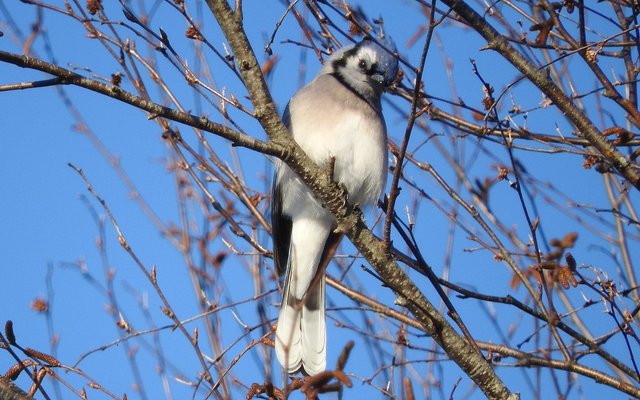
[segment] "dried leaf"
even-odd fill
[[[342,351],[339,357],[336,367],[337,370],[343,370],[345,366],[351,351],[354,345],[354,341],[350,340],[345,346]]]
[[[583,163],[583,168],[588,169],[590,169],[599,162],[599,158],[597,156],[593,155],[590,155],[586,157],[584,162]]]
[[[60,366],[61,364],[57,359],[50,355],[30,348],[25,348],[24,353],[30,357],[43,361],[53,366]]]
[[[185,34],[186,37],[194,40],[198,40],[200,41],[204,39],[197,29],[193,26],[189,26],[186,31]]]
[[[529,31],[539,31],[534,43],[538,46],[542,46],[546,44],[550,33],[553,27],[553,21],[549,19],[541,23],[535,24],[530,27]]]
[[[37,297],[31,302],[30,306],[34,311],[41,312],[47,312],[48,310],[48,303],[45,299],[41,297]]]
[[[91,15],[95,15],[97,13],[102,10],[102,0],[87,0],[86,2],[86,6],[88,11]]]
[[[573,270],[567,267],[563,267],[558,269],[557,274],[558,272],[558,280],[564,289],[569,289],[570,285],[577,288],[578,282],[574,275]]]
[[[25,359],[20,363],[18,363],[14,365],[5,373],[4,377],[12,380],[16,380],[19,376],[19,374],[23,371],[25,367],[29,367],[34,365],[38,365],[33,360],[29,359]]]
[[[7,320],[5,324],[5,332],[7,340],[11,345],[16,345],[16,338],[13,329],[13,323],[11,320]]]
[[[570,271],[576,271],[576,263],[575,259],[571,253],[567,252],[565,255],[565,259],[569,268],[572,270]]]

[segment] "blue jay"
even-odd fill
[[[356,44],[339,50],[328,59],[316,78],[296,93],[290,101],[284,114],[283,119],[294,139],[317,165],[332,168],[334,180],[347,189],[349,203],[365,207],[376,202],[385,189],[388,162],[386,125],[381,111],[381,96],[386,86],[394,81],[398,72],[398,60],[388,51],[368,38]],[[314,375],[326,369],[325,268],[333,255],[343,235],[334,231],[336,224],[334,217],[320,204],[298,175],[278,159],[276,166],[271,205],[274,262],[280,275],[286,273],[282,302],[277,325],[275,343],[276,355],[281,365],[293,374],[302,368],[307,375]],[[385,46],[395,53],[395,45],[388,40]]]

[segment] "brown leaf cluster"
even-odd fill
[[[595,155],[588,155],[583,163],[583,168],[587,169],[591,169],[592,167],[600,162],[600,158]]]
[[[312,376],[308,376],[301,378],[293,378],[291,382],[287,387],[286,393],[290,393],[298,390],[305,394],[305,399],[310,400],[314,400],[319,399],[319,395],[323,393],[340,392],[344,386],[348,387],[352,387],[352,381],[343,371],[354,344],[354,341],[349,341],[343,349],[337,362],[336,369],[324,371]],[[253,383],[247,392],[246,399],[248,400],[261,395],[265,395],[269,400],[283,400],[285,396],[283,390],[274,386],[271,381],[266,380],[263,384]]]
[[[86,2],[86,6],[88,11],[91,15],[95,15],[97,13],[102,10],[102,0],[87,0]]]
[[[203,40],[203,38],[199,31],[193,26],[189,26],[186,31],[185,34],[186,37],[195,40],[199,40],[199,41]]]
[[[552,251],[542,256],[542,262],[538,265],[531,265],[527,268],[521,271],[525,277],[533,277],[540,285],[542,282],[542,273],[550,284],[558,284],[566,290],[572,286],[575,287],[580,283],[576,277],[576,261],[572,254],[565,251],[574,247],[578,237],[577,232],[569,232],[563,238],[550,240],[549,244],[555,248]],[[514,275],[510,283],[512,289],[517,290],[521,282],[518,276]],[[564,254],[566,264],[561,264],[561,260]],[[547,270],[547,273],[542,272]]]
[[[298,390],[305,394],[305,400],[315,400],[319,399],[319,395],[325,393],[340,392],[344,386],[351,387],[352,383],[349,377],[341,370],[334,370],[336,371],[327,370],[312,376],[308,376],[301,378],[293,378],[291,383],[287,387],[287,392],[290,393]],[[253,383],[247,392],[246,399],[248,400],[261,395],[266,395],[267,399],[278,400],[283,400],[285,396],[283,390],[274,386],[271,381],[265,381],[264,384]]]
[[[485,96],[483,98],[482,103],[485,109],[485,110],[489,110],[494,106],[495,102],[492,95],[494,91],[493,87],[492,87],[488,85],[484,87]]]
[[[63,365],[56,358],[50,355],[31,348],[24,348],[17,343],[17,339],[13,327],[13,321],[7,320],[5,324],[5,332],[6,338],[0,335],[0,343],[7,348],[11,346],[15,347],[30,358],[19,361],[10,367],[4,375],[0,375],[0,378],[13,381],[18,378],[22,371],[28,368],[33,368],[34,383],[31,388],[29,396],[32,396],[35,392],[46,375],[50,371],[49,367],[57,367]],[[42,365],[42,362],[49,365]]]

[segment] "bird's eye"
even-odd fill
[[[366,61],[364,60],[360,60],[358,64],[358,66],[362,71],[366,70],[367,66]]]

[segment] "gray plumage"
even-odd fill
[[[395,80],[398,69],[397,60],[388,52],[370,40],[364,40],[356,45],[341,49],[329,58],[316,78],[294,95],[286,109],[283,119],[295,140],[318,166],[328,166],[329,159],[334,158],[334,179],[347,189],[349,202],[363,207],[375,203],[385,188],[387,172],[387,141],[385,121],[381,112],[380,98],[386,86]],[[275,265],[280,274],[286,274],[282,303],[277,326],[275,344],[277,359],[291,374],[301,369],[310,376],[326,369],[325,268],[342,238],[342,234],[334,233],[335,219],[318,201],[298,176],[282,162],[277,160],[272,199],[272,223]],[[387,48],[395,52],[395,46],[387,41]]]

